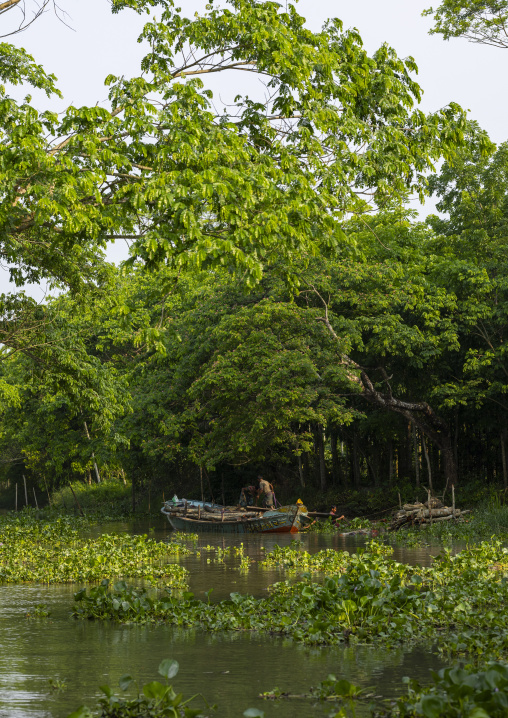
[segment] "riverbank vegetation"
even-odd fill
[[[505,351],[507,292],[505,226],[508,146],[496,145],[455,103],[429,114],[422,113],[414,59],[401,60],[387,44],[369,55],[357,30],[345,30],[336,18],[314,33],[292,5],[232,0],[187,19],[166,0],[158,0],[159,21],[143,25],[140,40],[159,49],[144,56],[141,77],[108,77],[109,99],[105,104],[53,113],[13,99],[8,88],[20,84],[41,90],[57,101],[56,79],[14,44],[4,44],[2,142],[9,160],[2,173],[2,250],[15,283],[47,281],[59,294],[39,305],[21,292],[2,295],[0,398],[0,503],[7,508],[51,500],[69,507],[68,484],[110,483],[114,502],[125,507],[129,486],[131,509],[148,507],[175,492],[234,504],[242,488],[261,472],[275,485],[277,499],[285,503],[300,497],[315,509],[342,503],[353,513],[370,513],[426,497],[426,490],[446,493],[453,483],[464,505],[471,481],[483,496],[492,488],[500,497],[508,486]],[[270,82],[270,96],[247,97],[238,83],[239,67]],[[106,243],[124,238],[131,242],[131,257],[120,270],[104,261]],[[408,207],[409,196],[434,193],[440,214],[420,221]],[[219,112],[208,77],[226,77],[234,102],[222,101]],[[143,15],[153,0],[114,0],[115,13],[127,7]],[[193,58],[191,76],[181,49],[189,46]],[[151,104],[151,95],[165,98],[161,106]]]
[[[311,646],[423,644],[448,659],[469,661],[473,669],[443,671],[428,690],[411,685],[410,696],[389,711],[399,716],[494,715],[506,708],[506,670],[485,660],[506,660],[508,440],[507,410],[508,250],[508,142],[497,144],[454,101],[433,112],[423,113],[416,64],[386,44],[368,53],[358,32],[334,17],[316,32],[289,3],[240,0],[206,3],[190,18],[169,0],[112,0],[112,10],[151,15],[140,28],[140,46],[146,49],[138,73],[106,76],[107,101],[86,106],[62,105],[56,79],[16,43],[17,31],[33,23],[29,12],[0,45],[0,251],[13,290],[0,293],[0,506],[12,512],[0,518],[0,582],[99,584],[76,591],[75,617],[199,627],[209,631],[260,631]],[[445,547],[430,567],[411,567],[392,560],[389,546],[375,542],[355,555],[326,551],[311,555],[294,545],[267,553],[263,565],[285,573],[263,599],[233,592],[228,601],[198,601],[187,589],[188,572],[174,560],[197,549],[178,540],[160,544],[145,536],[93,534],[90,518],[156,510],[173,493],[230,504],[262,472],[282,504],[301,498],[309,507],[362,516],[362,527],[403,503],[426,500],[429,492],[449,497],[452,485],[460,508],[475,508],[469,520],[396,534],[396,543],[464,541],[470,545],[455,556]],[[445,0],[434,11],[434,32],[505,47],[508,3]],[[178,713],[184,704],[171,687],[156,683],[131,703],[106,692],[101,711]],[[129,241],[129,259],[117,268],[104,259],[109,242]],[[237,558],[243,572],[251,566],[243,551],[203,550],[210,562]],[[433,194],[439,214],[420,218],[409,202]],[[22,287],[42,284],[54,294],[37,303]],[[13,0],[0,6],[3,20],[24,5]],[[54,519],[29,511],[48,504]],[[315,532],[333,532],[330,522],[313,526]],[[176,666],[166,662],[163,674],[172,679]],[[223,78],[224,95],[208,78]],[[73,521],[57,512],[81,514]],[[34,21],[49,3],[40,2]]]

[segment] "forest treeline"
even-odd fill
[[[147,22],[140,39],[151,44],[139,78],[108,77],[109,107],[70,108],[61,116],[12,99],[7,86],[22,83],[56,94],[55,81],[25,52],[5,43],[1,46],[2,100],[2,253],[16,285],[47,280],[59,295],[39,305],[21,291],[1,295],[0,432],[0,501],[12,506],[14,487],[25,480],[47,495],[72,481],[132,481],[134,497],[161,490],[231,502],[260,472],[273,482],[280,500],[303,496],[314,503],[345,490],[404,488],[419,496],[477,482],[508,487],[506,399],[508,380],[505,339],[508,323],[507,217],[508,145],[495,146],[456,104],[425,116],[416,106],[422,92],[411,76],[417,66],[385,45],[369,57],[358,34],[332,19],[319,33],[310,32],[294,7],[252,0],[230,0],[227,9],[211,6],[187,20],[169,2],[113,2],[114,11],[160,6],[162,23]],[[205,77],[212,69],[219,74],[240,68],[269,78],[270,96],[259,102],[238,94],[232,109],[217,111]],[[131,242],[131,259],[118,269],[104,260],[106,242],[123,238]],[[413,194],[434,194],[440,214],[420,221],[407,202]]]

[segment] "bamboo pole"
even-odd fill
[[[35,487],[33,487],[33,489],[35,504],[38,511],[39,509],[37,499],[35,491]]]
[[[18,485],[16,481],[15,490],[15,510],[17,513],[18,507]]]
[[[204,467],[200,466],[200,481],[201,497],[201,501],[204,502],[204,498],[203,481],[203,468]]]
[[[429,488],[428,493],[428,499],[429,517],[430,525],[432,525],[432,517],[431,498],[431,493]]]
[[[455,517],[455,493],[454,484],[452,484],[452,516]]]

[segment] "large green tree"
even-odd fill
[[[415,107],[422,91],[411,76],[416,67],[412,59],[402,60],[385,44],[370,57],[356,32],[343,30],[340,21],[332,20],[318,33],[309,31],[293,6],[253,0],[231,0],[222,8],[204,4],[203,13],[187,19],[169,0],[115,0],[114,12],[127,6],[141,13],[159,5],[160,16],[146,24],[140,38],[149,48],[136,78],[108,77],[109,102],[106,106],[70,107],[61,116],[51,111],[38,112],[28,97],[20,103],[9,94],[9,84],[37,87],[51,96],[57,93],[54,80],[27,53],[5,43],[1,46],[0,131],[0,254],[17,285],[47,281],[76,292],[104,275],[103,251],[108,241],[122,237],[133,241],[132,253],[148,264],[167,262],[178,267],[226,265],[239,268],[251,284],[258,282],[265,264],[274,258],[316,251],[316,238],[331,245],[345,239],[340,224],[345,212],[361,210],[366,198],[380,204],[398,201],[410,192],[425,192],[426,174],[435,160],[448,155],[462,138],[465,118],[456,104],[427,116]],[[234,98],[233,108],[218,108],[207,79],[225,73]],[[253,99],[242,92],[244,76],[263,80],[267,93]],[[5,346],[23,347],[24,335],[6,332],[0,337]],[[19,304],[17,316],[24,318],[24,303]]]

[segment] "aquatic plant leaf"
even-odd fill
[[[203,711],[200,709],[192,709],[184,706],[183,710],[185,718],[196,718],[203,715]]]
[[[70,714],[67,718],[93,718],[93,714],[91,710],[86,706],[82,706],[77,709],[77,710]]]
[[[152,699],[163,699],[168,691],[168,687],[164,686],[164,685],[157,681],[153,681],[143,686],[143,693],[147,698]]]
[[[122,691],[126,691],[132,683],[133,679],[129,674],[125,674],[120,677],[119,681],[119,685]]]
[[[490,714],[488,713],[482,708],[476,707],[478,708],[475,708],[469,713],[468,718],[491,718]]]
[[[421,706],[423,714],[426,718],[439,718],[443,715],[445,706],[445,702],[441,697],[433,695],[424,695],[421,700]]]
[[[179,664],[177,660],[171,659],[164,659],[160,664],[158,670],[159,674],[163,676],[168,679],[172,679],[178,674],[179,670]]]

